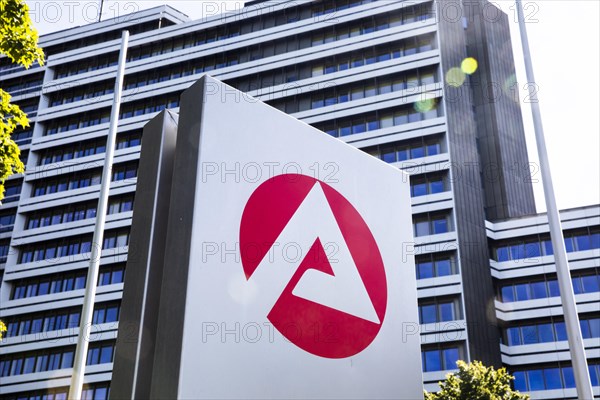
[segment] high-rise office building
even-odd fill
[[[29,115],[32,127],[15,133],[27,166],[27,174],[10,178],[0,216],[0,269],[3,274],[0,296],[0,318],[8,324],[7,337],[0,346],[0,398],[12,399],[65,398],[70,376],[90,249],[122,29],[131,31],[109,206],[86,377],[86,396],[98,399],[106,398],[110,385],[114,349],[117,337],[121,294],[126,273],[129,235],[143,125],[164,108],[178,110],[179,95],[205,72],[410,174],[419,308],[425,389],[433,391],[458,359],[480,360],[489,365],[506,366],[517,378],[514,386],[539,398],[576,398],[545,216],[536,216],[519,101],[511,87],[515,74],[507,17],[493,5],[482,0],[444,1],[367,0],[301,1],[291,2],[252,1],[239,11],[195,21],[169,7],[159,7],[122,17],[43,36],[41,42],[47,55],[47,65],[24,70],[0,58],[1,85]],[[600,209],[596,206],[566,211],[562,215],[594,390],[599,395],[600,332]],[[461,71],[462,62],[470,56],[478,61],[478,68],[471,76]]]

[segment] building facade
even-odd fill
[[[239,11],[193,21],[170,7],[161,7],[41,37],[48,64],[23,70],[0,58],[1,85],[29,115],[32,126],[13,135],[22,149],[28,173],[10,178],[0,214],[0,317],[10,329],[0,347],[0,397],[4,399],[65,398],[70,376],[91,243],[121,32],[127,28],[131,33],[103,253],[86,377],[88,398],[106,398],[110,385],[113,357],[117,336],[120,302],[129,248],[128,243],[143,125],[164,108],[178,110],[180,94],[205,72],[410,174],[415,244],[404,249],[416,254],[424,387],[433,391],[458,359],[479,360],[491,365],[506,365],[517,377],[515,386],[537,398],[575,398],[552,263],[543,215],[536,217],[519,102],[510,86],[515,73],[507,17],[484,1],[381,1],[363,0],[291,2],[253,1]],[[598,395],[600,290],[599,285],[600,213],[597,206],[563,212],[575,286],[593,381]],[[476,58],[480,67],[470,76],[459,69],[466,57]]]

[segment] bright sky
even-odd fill
[[[600,203],[600,16],[600,2],[593,0],[550,0],[534,1],[522,0],[524,5],[535,76],[539,89],[539,98],[557,201],[560,209],[576,207]],[[93,22],[97,18],[99,1],[54,1],[26,0],[30,6],[33,20],[41,34],[47,33]],[[240,7],[243,2],[230,0],[214,1],[108,1],[104,2],[103,20],[163,4],[168,4],[195,19]],[[513,1],[505,0],[493,1],[509,15],[517,68],[517,79],[519,87],[530,161],[537,166],[538,160],[529,104],[522,102],[527,93],[526,82],[520,39]],[[538,167],[534,166],[534,187],[538,212],[545,211],[543,191]]]

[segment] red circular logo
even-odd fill
[[[352,356],[364,350],[377,336],[385,316],[387,300],[387,285],[383,262],[374,237],[360,214],[346,198],[326,183],[306,175],[284,174],[265,181],[251,195],[243,211],[240,229],[240,246],[243,269],[249,281],[260,267],[279,276],[282,269],[290,272],[281,292],[270,310],[265,310],[268,319],[283,336],[302,349],[314,355],[329,358],[343,358]]]

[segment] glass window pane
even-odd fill
[[[412,186],[412,196],[415,197],[427,195],[427,184],[425,183],[418,183],[413,185]]]
[[[528,344],[533,344],[538,343],[537,327],[535,326],[524,326],[526,327],[522,327],[523,339],[523,344],[527,345]]]
[[[35,356],[31,356],[24,359],[23,369],[22,373],[25,374],[34,373],[35,361],[36,360]]]
[[[519,284],[515,285],[516,295],[517,301],[521,301],[528,300],[530,299],[529,286],[529,284],[524,283],[526,284]]]
[[[545,386],[546,390],[558,389],[562,389],[562,384],[560,374],[560,368],[548,368],[544,370]]]
[[[553,251],[552,244],[550,240],[544,240],[543,243],[544,255],[553,255]]]
[[[496,257],[497,261],[501,262],[510,260],[510,255],[508,246],[504,246],[496,249]]]
[[[548,282],[548,287],[549,297],[555,297],[560,296],[560,294],[557,281],[555,280],[551,280],[549,281]]]
[[[572,367],[563,367],[562,370],[563,379],[564,383],[564,388],[574,388],[575,386],[575,382]]]
[[[440,353],[437,349],[432,351],[426,351],[425,354],[425,371],[438,371],[442,370],[441,362],[440,357]]]
[[[106,387],[100,387],[96,389],[95,392],[94,400],[107,400],[108,398],[108,392]]]
[[[63,355],[61,364],[61,368],[72,368],[73,364],[73,360],[74,352],[72,351],[66,351]]]
[[[589,372],[592,386],[600,386],[599,371],[599,365],[588,365]]]
[[[109,346],[103,346],[101,350],[100,359],[100,364],[108,363],[112,362],[113,346],[111,345],[107,345]]]
[[[600,286],[599,282],[598,277],[597,275],[591,275],[587,276],[583,276],[581,279],[584,293],[592,293],[600,291]]]
[[[585,235],[580,235],[575,237],[576,247],[577,245],[577,250],[580,251],[589,250],[591,247],[590,242],[590,238],[587,234]]]
[[[552,324],[548,323],[546,324],[542,324],[538,325],[539,342],[543,343],[548,342],[553,342],[554,340],[554,334]]]
[[[105,322],[114,322],[118,320],[118,307],[116,306],[112,306],[107,308]]]
[[[448,303],[442,303],[439,305],[440,315],[440,321],[442,322],[455,320],[454,309],[454,305],[453,301]]]
[[[423,236],[431,234],[430,233],[429,227],[429,223],[430,222],[426,221],[415,222],[415,236],[420,237],[418,236]]]
[[[514,386],[515,390],[517,390],[521,392],[523,392],[527,391],[527,388],[526,375],[524,371],[517,371],[512,374],[515,378],[514,382]]]
[[[564,238],[566,250],[568,252],[573,252],[574,250],[573,238],[571,237],[566,237]]]
[[[446,218],[442,218],[444,219],[436,219],[432,221],[433,231],[434,234],[439,234],[448,232],[449,228],[448,226],[448,222]]]
[[[425,151],[424,147],[414,147],[416,148],[411,148],[410,152],[411,156],[412,159],[425,157]]]
[[[590,332],[590,337],[596,338],[600,337],[600,318],[596,318],[588,320],[589,324]]]
[[[122,283],[123,281],[123,270],[119,269],[112,272],[111,283],[113,284],[118,283]]]
[[[556,334],[556,340],[559,341],[566,341],[567,339],[566,327],[564,322],[556,322],[554,325],[555,330]]]
[[[510,346],[514,346],[521,345],[520,332],[519,328],[514,327],[516,328],[508,328],[507,331],[507,335],[508,345]]]
[[[456,369],[457,367],[456,363],[459,359],[459,352],[458,348],[450,348],[452,349],[447,349],[443,350],[444,360],[444,369],[447,370]]]
[[[529,388],[531,391],[540,390],[544,390],[545,387],[544,382],[543,371],[541,370],[530,370],[532,371],[528,371],[528,376]]]
[[[508,285],[510,286],[506,286],[502,287],[502,301],[505,302],[511,302],[515,301],[513,287],[512,285]]]
[[[436,308],[437,307],[433,304],[429,305],[424,305],[420,307],[421,309],[421,324],[424,324],[437,322]]]
[[[418,278],[419,279],[423,279],[430,278],[434,277],[433,267],[433,263],[431,262],[421,262],[417,264]]]
[[[590,237],[590,247],[594,249],[600,248],[600,233],[592,233]]]
[[[445,276],[452,275],[452,267],[451,262],[448,258],[447,260],[440,260],[436,261],[436,268],[437,276]]]
[[[516,244],[518,245],[514,245],[510,246],[511,255],[511,259],[516,260],[525,258],[525,248],[524,244]]]
[[[436,193],[440,193],[444,192],[444,184],[443,180],[434,180],[436,181],[431,181],[429,187],[430,185],[430,193],[434,194]]]
[[[533,299],[539,299],[548,297],[547,294],[546,281],[541,281],[543,282],[535,282],[531,284],[531,288],[532,296]]]
[[[533,242],[531,243],[526,243],[525,245],[525,249],[526,257],[529,258],[536,258],[540,256],[541,255],[540,246],[539,242]]]

